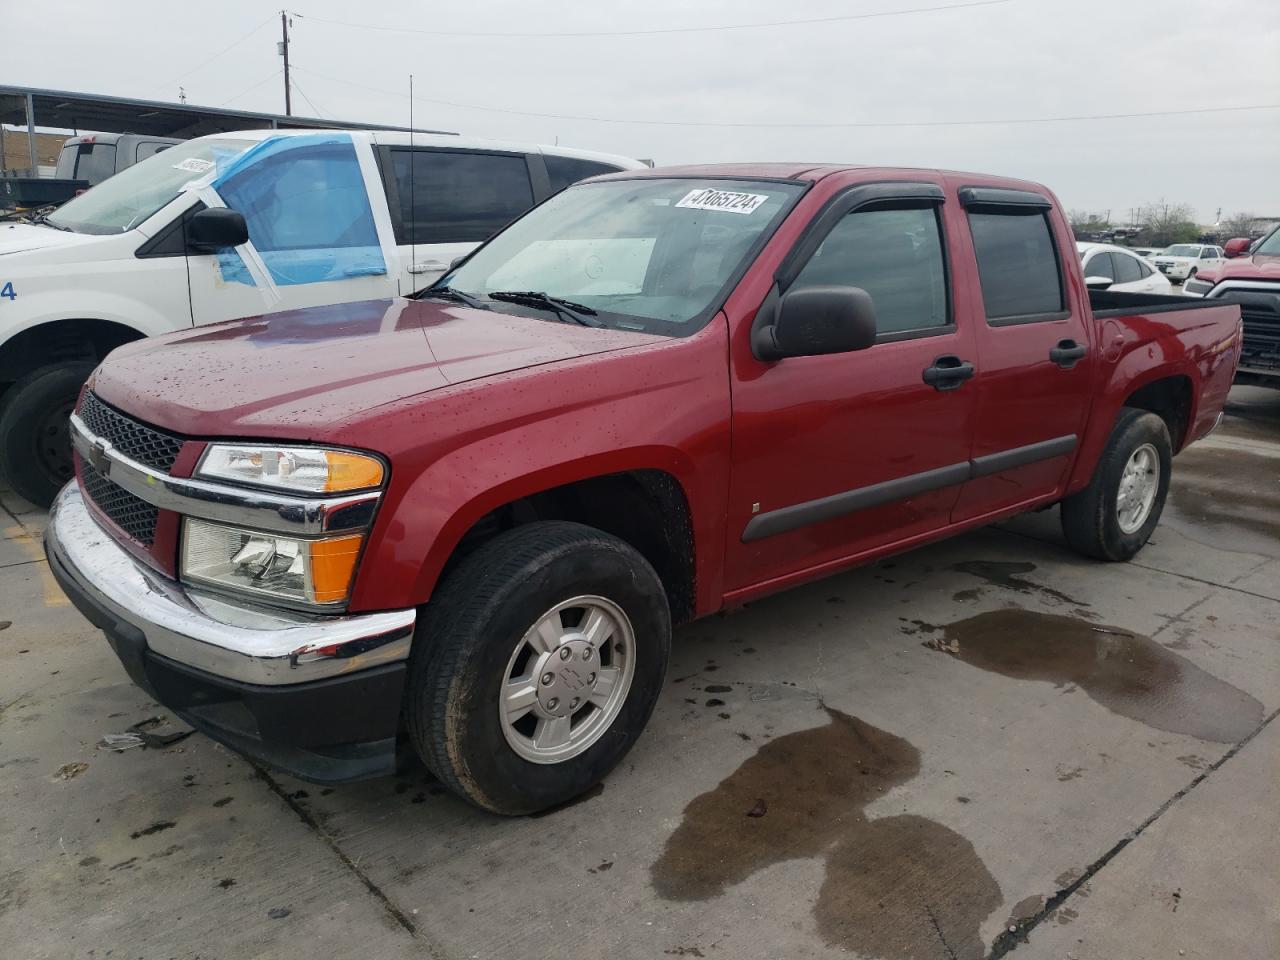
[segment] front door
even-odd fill
[[[389,218],[376,216],[369,191],[382,189],[370,151],[345,135],[285,138],[265,143],[256,155],[247,154],[243,163],[213,182],[211,191],[199,194],[207,204],[221,203],[245,216],[251,244],[213,255],[196,253],[188,257],[193,319],[201,324],[297,308],[396,296],[394,245]]]
[[[821,573],[888,544],[923,538],[945,527],[967,474],[975,390],[965,373],[977,373],[972,324],[963,301],[954,297],[947,264],[943,193],[939,185],[896,184],[902,195],[896,199],[861,186],[849,189],[851,211],[840,212],[839,202],[816,220],[814,230],[829,229],[824,238],[802,237],[797,249],[815,249],[786,289],[815,285],[846,285],[864,288],[874,300],[879,337],[871,348],[851,353],[760,362],[736,338],[733,354],[733,470],[727,514],[726,589],[731,595]],[[925,380],[925,370],[943,371],[931,384]]]
[[[973,478],[965,485],[952,517],[958,522],[1050,497],[1061,491],[1088,414],[1092,378],[1096,367],[1095,347],[1086,329],[1087,309],[1080,301],[1080,290],[1071,288],[1060,254],[1076,256],[1071,233],[1046,196],[1018,190],[958,186],[969,229],[957,237],[956,256],[966,260],[966,272],[976,269],[981,286],[971,292],[981,376],[975,385],[978,403],[973,440]]]

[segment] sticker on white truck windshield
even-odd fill
[[[722,191],[709,188],[692,190],[677,203],[677,207],[748,214],[752,213],[768,199],[767,195]]]
[[[172,168],[194,173],[205,173],[214,167],[214,162],[210,160],[194,157],[190,157],[172,165]]]

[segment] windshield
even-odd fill
[[[434,285],[482,299],[492,294],[533,291],[589,308],[600,325],[678,336],[700,329],[718,297],[803,191],[803,185],[770,182],[679,179],[635,179],[582,184],[566,190],[521,218]],[[529,312],[529,303],[516,306],[498,296],[484,305],[505,311]]]
[[[1164,251],[1164,255],[1179,257],[1198,257],[1201,249],[1200,246],[1181,244],[1171,246]]]
[[[253,141],[225,139],[201,139],[178,144],[123,171],[68,202],[47,218],[51,224],[81,233],[102,235],[126,232],[149,217],[176,197],[187,182],[199,179],[215,167],[223,165],[252,145]]]

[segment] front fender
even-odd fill
[[[392,477],[353,588],[352,610],[388,609],[426,602],[457,544],[480,518],[506,504],[577,481],[637,470],[664,472],[678,482],[687,503],[694,542],[695,608],[701,614],[718,608],[722,592],[721,576],[729,466],[729,395],[723,328],[658,347],[599,355],[443,391],[405,402],[406,410],[388,411],[398,433],[420,431],[426,435],[421,446],[392,457]],[[387,424],[355,426],[348,435],[370,449],[387,449],[377,438]]]

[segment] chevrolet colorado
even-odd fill
[[[283,312],[121,346],[94,371],[71,419],[77,477],[58,494],[45,541],[51,568],[79,609],[104,632],[132,679],[194,726],[248,756],[321,782],[390,773],[408,743],[451,791],[490,811],[519,815],[563,802],[600,781],[642,733],[663,682],[674,624],[1020,512],[1059,503],[1068,543],[1098,560],[1126,561],[1144,545],[1161,515],[1174,455],[1218,422],[1241,349],[1237,304],[1087,289],[1066,218],[1051,192],[1028,182],[939,171],[770,164],[627,171],[586,181],[537,206],[416,295]]]

